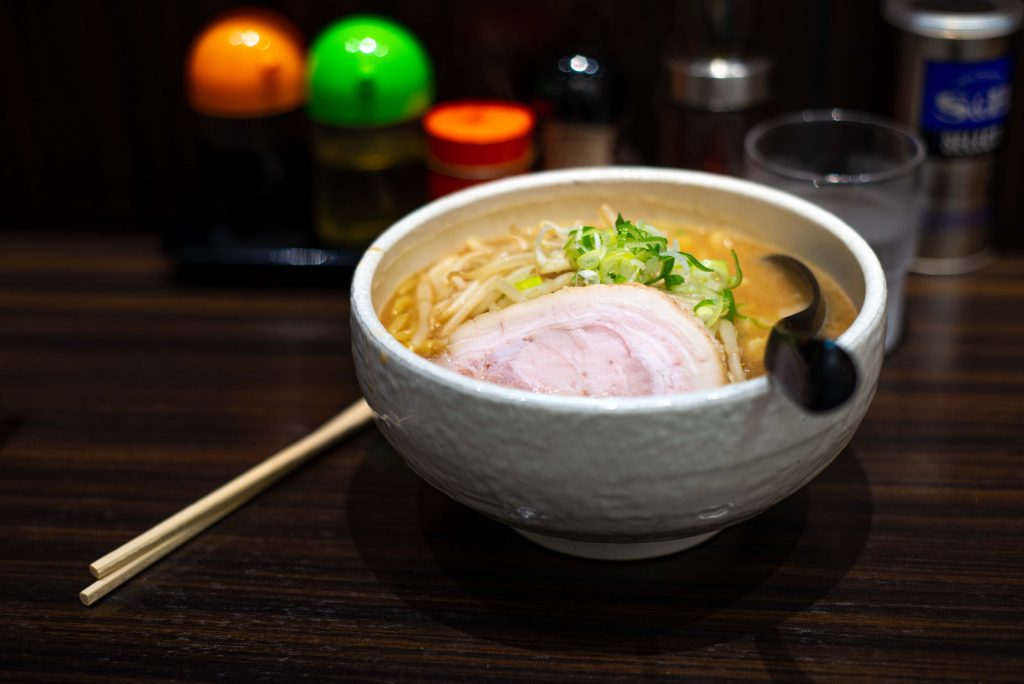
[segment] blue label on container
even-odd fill
[[[966,63],[926,62],[924,92],[921,114],[921,129],[932,154],[944,157],[972,157],[994,152],[1002,143],[1004,124],[1010,102],[1010,59],[1005,57],[984,62]]]

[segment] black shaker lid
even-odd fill
[[[560,57],[544,77],[538,88],[542,111],[559,120],[595,124],[607,124],[615,121],[621,109],[617,78],[604,59],[589,53],[573,53]]]

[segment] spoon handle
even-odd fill
[[[816,278],[811,270],[799,260],[784,254],[773,254],[763,258],[797,277],[810,293],[810,303],[805,309],[779,320],[772,329],[765,348],[765,367],[773,384],[778,386],[794,401],[810,413],[831,410],[846,402],[853,394],[857,385],[857,370],[853,359],[833,341],[818,337],[825,320],[827,307]]]
[[[802,262],[792,257],[781,254],[773,254],[765,257],[764,261],[774,264],[796,276],[808,290],[810,294],[810,302],[806,308],[779,321],[775,324],[796,333],[803,332],[810,336],[817,335],[823,326],[827,310],[827,306],[822,297],[818,282],[812,271]]]

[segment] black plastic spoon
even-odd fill
[[[857,370],[853,359],[833,341],[817,337],[826,316],[826,309],[817,280],[808,267],[793,257],[774,253],[763,259],[786,270],[802,282],[810,291],[811,301],[808,307],[777,322],[770,333],[765,349],[765,366],[771,381],[778,386],[796,403],[809,412],[823,412],[839,407],[851,397],[857,386]]]

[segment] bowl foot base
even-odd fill
[[[588,542],[561,538],[515,529],[515,531],[527,539],[548,549],[572,556],[598,560],[615,561],[625,561],[655,558],[679,552],[693,547],[709,539],[718,533],[718,530],[709,533],[676,539],[647,542],[619,543]]]

